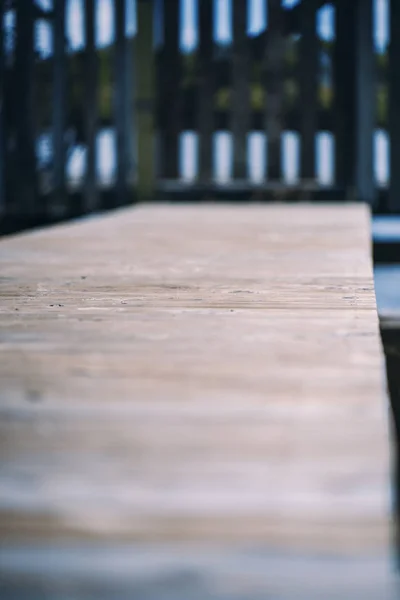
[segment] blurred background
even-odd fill
[[[396,0],[369,0],[324,2],[319,0],[46,0],[1,0],[0,211],[2,233],[151,198],[181,200],[234,199],[245,200],[362,200],[370,203],[376,215],[400,214],[400,170],[395,168],[400,152],[400,88],[397,72],[400,56],[400,18]]]

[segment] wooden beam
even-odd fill
[[[400,171],[399,167],[400,147],[400,80],[399,76],[400,46],[400,8],[399,3],[395,0],[391,0],[390,5],[390,34],[389,57],[389,127],[388,127],[390,139],[390,182],[388,204],[389,211],[393,213],[400,213]]]
[[[6,125],[4,109],[5,111],[5,60],[4,33],[3,21],[4,17],[5,0],[0,0],[0,217],[6,212],[6,194],[5,175],[6,147]]]
[[[179,142],[182,129],[182,115],[181,76],[182,72],[181,65],[181,55],[179,46],[180,26],[180,0],[163,0],[163,41],[160,77],[158,83],[158,92],[162,98],[164,118],[162,119],[163,127],[161,133],[161,166],[162,176],[167,179],[177,179],[179,175]]]
[[[213,178],[213,159],[214,107],[214,99],[215,81],[213,69],[213,56],[214,50],[213,27],[213,0],[203,0],[198,4],[199,16],[199,47],[198,52],[199,86],[198,95],[197,116],[199,143],[199,180],[203,183],[209,183]]]
[[[356,106],[355,85],[356,77],[356,58],[355,54],[356,24],[356,16],[355,3],[347,0],[336,0],[336,40],[334,54],[334,84],[335,96],[334,100],[335,128],[335,166],[336,184],[347,190],[347,194],[353,196],[354,194],[356,162],[356,122],[357,118],[355,114]]]
[[[356,45],[356,110],[355,114],[356,122],[356,160],[355,183],[357,199],[373,206],[376,201],[376,188],[374,178],[374,139],[376,112],[376,90],[375,55],[373,33],[373,0],[356,0],[356,35],[355,39]]]
[[[135,110],[134,109],[136,80],[135,65],[135,48],[134,37],[130,35],[127,39],[126,46],[126,56],[125,61],[126,75],[125,79],[126,91],[125,114],[126,132],[127,171],[127,194],[134,189],[136,182],[136,172],[137,168],[136,159],[137,127]],[[131,198],[127,197],[127,202],[134,201],[135,195],[134,193]]]
[[[134,47],[135,59],[136,86],[135,91],[135,111],[137,127],[137,195],[139,200],[148,200],[153,198],[155,186],[155,151],[154,136],[155,132],[154,121],[155,95],[154,38],[154,5],[152,0],[137,0],[137,16],[138,28]]]
[[[48,211],[58,216],[67,214],[66,195],[66,180],[65,176],[66,160],[66,150],[65,137],[66,121],[67,99],[67,68],[66,45],[67,41],[66,32],[66,5],[65,0],[54,0],[53,34],[54,44],[53,71],[53,171],[54,175],[53,196],[53,201]]]
[[[280,180],[282,175],[282,146],[281,139],[283,128],[284,58],[285,46],[285,40],[283,26],[284,10],[281,5],[281,0],[270,0],[268,6],[268,34],[265,52],[264,67],[265,71],[266,101],[265,128],[267,135],[267,171],[269,180]]]
[[[248,175],[248,136],[250,125],[250,66],[248,49],[247,22],[247,0],[237,0],[232,4],[233,14],[232,85],[232,92],[231,125],[233,141],[233,175],[235,179],[246,179]]]
[[[126,57],[127,47],[127,40],[125,32],[126,24],[126,0],[121,0],[115,3],[116,38],[115,55],[115,69],[116,77],[114,97],[114,119],[116,128],[117,170],[116,186],[117,198],[117,205],[121,206],[127,203],[128,150],[128,135],[126,117],[127,91]]]
[[[84,193],[84,202],[85,212],[92,212],[99,208],[98,178],[97,175],[97,143],[99,112],[99,65],[95,40],[96,28],[96,0],[85,0],[85,49],[84,66],[85,80],[84,84],[85,106],[85,133],[87,153],[85,186]]]
[[[38,196],[35,144],[36,135],[35,124],[34,77],[34,3],[23,0],[16,0],[16,29],[17,35],[15,51],[15,99],[17,119],[16,126],[16,161],[14,175],[15,194],[13,203],[18,217],[29,219],[34,219],[38,210],[37,200]]]
[[[301,140],[301,179],[315,179],[315,155],[316,136],[318,125],[318,103],[317,96],[318,92],[319,46],[316,27],[318,0],[308,0],[300,6],[303,6],[300,15],[301,30],[299,76],[300,90],[301,124],[300,128]]]

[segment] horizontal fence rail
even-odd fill
[[[203,199],[216,197],[296,200],[310,198],[358,199],[369,202],[377,212],[400,212],[400,170],[395,166],[400,155],[400,91],[397,67],[400,56],[400,9],[396,0],[337,0],[331,3],[315,0],[295,2],[236,0],[78,0],[1,0],[0,77],[0,209],[2,218],[37,220],[62,218],[127,204],[135,199],[168,198]],[[386,6],[390,28],[378,44],[377,38]]]

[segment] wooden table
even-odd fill
[[[63,600],[67,592],[76,598],[118,598],[161,600],[290,598],[315,597],[332,598],[394,598],[390,573],[390,467],[388,405],[372,273],[369,213],[363,205],[319,206],[162,206],[152,205],[0,240],[0,540],[0,580],[9,596],[40,590],[38,598]]]

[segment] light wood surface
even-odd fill
[[[390,454],[386,386],[373,283],[368,209],[360,205],[322,206],[163,206],[151,205],[0,240],[0,538],[5,549],[30,543],[122,543],[166,545],[219,545],[225,548],[257,545],[271,552],[297,552],[301,556],[327,554],[360,560],[372,556],[387,562],[390,544]]]

